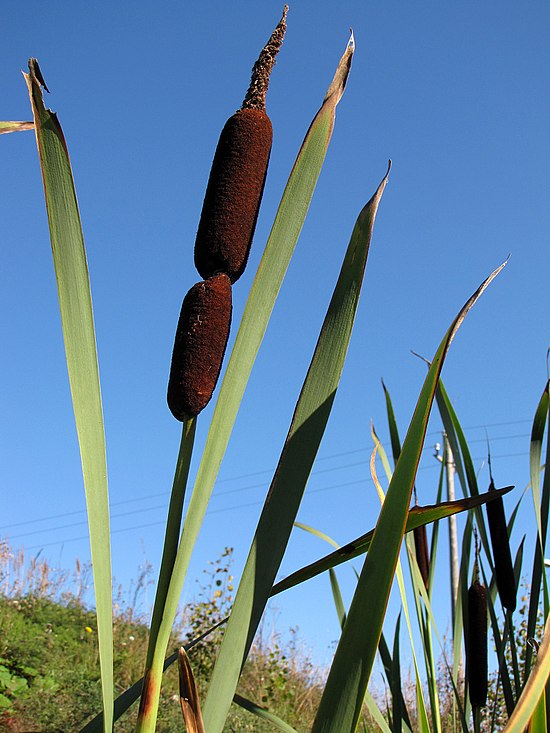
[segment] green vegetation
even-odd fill
[[[69,593],[63,580],[54,581],[46,563],[31,562],[22,576],[6,568],[1,601],[0,700],[5,730],[112,732],[135,730],[139,733],[182,729],[180,702],[196,733],[272,730],[353,733],[357,730],[409,731],[494,730],[505,717],[507,733],[520,733],[527,727],[547,731],[546,686],[550,671],[550,609],[544,563],[550,499],[550,474],[547,470],[549,391],[545,384],[533,422],[530,449],[530,480],[537,534],[525,541],[533,560],[520,630],[515,625],[516,592],[523,568],[524,540],[513,547],[512,564],[503,561],[503,544],[513,537],[514,518],[525,493],[518,498],[512,516],[499,519],[498,546],[492,546],[483,504],[500,498],[507,490],[482,492],[462,427],[440,379],[446,356],[464,319],[506,263],[494,270],[456,313],[431,360],[402,444],[389,392],[385,390],[393,468],[373,428],[372,474],[383,504],[374,529],[284,580],[286,589],[328,569],[342,631],[330,670],[321,681],[295,651],[258,636],[268,599],[284,588],[275,582],[334,402],[351,337],[376,217],[392,164],[357,218],[326,313],[239,583],[232,583],[227,552],[213,567],[197,601],[188,605],[178,622],[179,604],[192,554],[247,383],[306,215],[335,125],[335,110],[344,93],[355,47],[352,35],[320,107],[308,129],[291,172],[244,311],[219,391],[185,515],[183,511],[199,411],[185,408],[154,607],[150,623],[136,614],[134,603],[113,609],[105,442],[95,336],[86,257],[68,151],[57,116],[45,108],[42,95],[44,82],[35,58],[30,60],[27,78],[45,192],[67,360],[87,501],[94,577],[95,613],[84,608],[82,569],[77,569],[77,591]],[[468,511],[460,549],[451,570],[453,602],[452,651],[438,664],[439,629],[431,605],[438,554],[439,523],[451,513]],[[436,507],[411,509],[410,505],[430,415],[436,404],[447,436]],[[485,674],[474,683],[470,669],[462,676],[462,644],[465,637],[485,646],[489,626],[494,643],[493,667],[498,667],[485,707]],[[401,645],[401,615],[387,642],[386,610],[394,579],[398,582],[413,667],[410,684],[405,681]],[[365,555],[349,609],[343,605],[335,568],[341,562]],[[367,691],[377,654],[382,658],[389,695],[385,705]],[[443,482],[455,468],[463,499],[443,503]],[[421,542],[426,553],[419,568],[411,530],[431,523],[431,535]],[[474,615],[467,613],[468,593],[474,574],[485,599]],[[190,662],[178,677],[175,649],[186,639]],[[386,475],[386,488],[375,472],[378,455]],[[469,648],[471,658],[485,659],[486,649]],[[405,583],[402,562],[408,566],[411,582]],[[199,329],[204,311],[188,328]],[[141,694],[140,707],[127,712]],[[196,636],[212,630],[199,644]]]
[[[77,731],[87,719],[94,717],[101,704],[96,614],[86,608],[76,584],[82,588],[80,571],[72,580],[69,573],[57,573],[45,562],[32,561],[26,566],[22,553],[15,557],[4,543],[0,551],[0,731],[64,731]],[[295,637],[287,650],[281,647],[277,633],[260,634],[242,676],[239,691],[243,697],[254,700],[301,728],[312,722],[321,691],[321,678],[306,655],[300,652]],[[225,617],[232,603],[231,551],[227,549],[207,571],[196,600],[189,604],[184,617],[177,623],[170,645],[171,649],[197,636]],[[146,581],[144,576],[138,582],[130,604],[119,598],[114,612],[114,673],[116,694],[122,692],[141,676],[143,657],[147,648],[148,626],[146,617],[133,606]],[[175,665],[166,673],[159,709],[158,728],[167,733],[183,730],[179,701],[177,669]],[[221,634],[221,629],[194,647],[190,654],[200,692],[204,693],[212,670]],[[268,732],[272,727],[236,705],[227,720],[226,731]],[[134,729],[137,711],[135,707],[115,724],[116,733],[128,733]],[[12,580],[23,577],[22,583]]]
[[[87,572],[78,563],[73,575],[53,570],[47,563],[33,560],[26,564],[22,553],[14,556],[5,543],[0,548],[0,731],[10,732],[34,731],[46,733],[78,731],[86,718],[93,718],[101,703],[96,616],[82,601]],[[324,675],[300,649],[300,640],[293,629],[289,646],[282,647],[277,631],[258,634],[240,679],[238,694],[279,715],[298,731],[307,731],[312,725],[323,688]],[[231,551],[228,547],[204,573],[204,581],[175,628],[170,648],[175,650],[181,642],[189,642],[225,619],[233,603],[234,579],[231,573]],[[121,693],[140,676],[148,639],[147,617],[135,607],[147,582],[147,568],[138,580],[128,602],[121,595],[117,600],[114,616],[114,669],[116,692]],[[182,730],[177,671],[175,664],[166,672],[159,707],[158,730],[170,733]],[[206,692],[223,632],[220,627],[193,648],[189,653],[201,698]],[[451,679],[443,654],[438,661],[436,684],[438,688],[441,730],[450,733],[455,730],[456,704]],[[492,672],[488,682],[488,705],[482,716],[484,728],[500,730],[507,719],[506,704],[499,672]],[[264,733],[274,730],[273,726],[235,705],[231,709],[224,730]],[[401,669],[404,723],[407,719],[413,730],[419,730],[415,686],[409,670]],[[520,674],[524,674],[526,653],[528,598],[525,593],[518,610],[521,620],[514,633]],[[386,695],[379,691],[375,699],[392,731],[397,729],[396,708],[388,694],[396,680],[389,672]],[[136,708],[115,722],[116,733],[130,733],[135,727]],[[363,730],[380,730],[366,708],[363,715]],[[542,614],[539,614],[536,635],[542,634]],[[513,666],[512,655],[508,646],[507,665]],[[458,683],[462,691],[463,679],[461,674]]]

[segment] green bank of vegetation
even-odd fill
[[[76,731],[101,708],[101,689],[99,672],[96,615],[84,602],[88,581],[88,570],[77,563],[73,572],[55,570],[47,562],[33,559],[26,563],[23,552],[13,553],[7,544],[0,544],[0,731],[20,733],[33,731],[47,733]],[[276,631],[270,628],[259,634],[242,675],[238,692],[282,716],[303,730],[312,722],[321,693],[322,674],[315,668],[293,632],[291,643],[283,648]],[[128,594],[119,593],[114,612],[114,652],[115,690],[121,693],[140,677],[148,640],[148,614],[136,609],[149,576],[145,572]],[[231,575],[231,551],[227,550],[206,571],[196,599],[187,606],[184,615],[178,618],[169,645],[171,651],[223,620],[229,611],[233,598],[233,579]],[[173,733],[183,729],[178,690],[178,672],[175,664],[166,673],[159,709],[158,730]],[[204,692],[214,664],[222,629],[210,635],[189,652],[200,691]],[[226,731],[271,731],[273,726],[235,705],[227,722]],[[134,730],[137,711],[135,707],[116,722],[115,731],[125,733]]]
[[[53,569],[47,562],[32,558],[26,563],[23,551],[13,553],[5,542],[0,545],[0,731],[7,733],[49,733],[78,731],[88,719],[93,719],[101,705],[96,614],[84,603],[89,581],[88,569],[77,562],[72,572]],[[283,646],[276,628],[259,632],[240,679],[238,693],[289,723],[297,732],[310,730],[326,679],[326,670],[317,669],[306,653],[296,630],[291,631],[291,642]],[[136,583],[124,594],[120,588],[114,610],[114,652],[115,690],[121,693],[140,677],[149,634],[148,617],[141,608],[140,599],[148,584],[150,566],[146,566]],[[197,595],[177,621],[168,647],[172,652],[225,620],[233,601],[234,579],[231,573],[231,549],[227,549],[206,571]],[[422,730],[418,714],[416,685],[411,662],[403,662],[394,641],[393,656],[387,651],[385,683],[374,696],[388,730]],[[457,709],[449,663],[453,653],[448,647],[436,662],[432,684],[437,691],[437,707],[442,732],[456,731]],[[182,730],[177,666],[173,665],[166,673],[160,699],[158,728],[165,733],[175,733]],[[188,651],[201,697],[206,692],[223,631],[220,627]],[[507,703],[499,670],[488,674],[487,704],[482,719],[483,730],[501,730],[507,719]],[[269,733],[278,727],[235,704],[224,726],[225,732]],[[519,675],[525,675],[529,594],[521,595],[513,646],[517,658]],[[120,717],[113,728],[118,733],[129,733],[135,729],[137,708],[132,709]],[[361,731],[379,731],[382,726],[365,707],[361,720]],[[465,693],[463,667],[456,678],[461,696]],[[510,646],[505,654],[507,667],[512,669],[515,663]],[[535,637],[542,634],[542,613],[538,614]]]

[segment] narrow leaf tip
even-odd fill
[[[29,71],[32,79],[42,86],[46,92],[50,93],[43,76],[37,59],[35,58],[30,58],[28,64]]]

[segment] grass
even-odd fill
[[[77,731],[86,718],[93,717],[101,705],[96,616],[84,603],[88,569],[77,563],[72,572],[56,570],[47,563],[31,558],[27,563],[22,552],[12,554],[5,543],[0,548],[0,691],[9,701],[0,711],[0,732],[41,731],[45,733]],[[239,694],[277,714],[298,731],[310,730],[319,704],[326,674],[312,663],[297,632],[291,631],[289,642],[283,646],[277,629],[264,623],[240,678]],[[148,582],[147,568],[126,595],[119,593],[114,613],[114,665],[115,693],[121,693],[140,676],[148,639],[148,619],[140,605],[140,597]],[[190,602],[175,629],[170,646],[174,650],[180,642],[189,641],[224,618],[230,610],[234,593],[234,580],[231,570],[231,549],[227,549],[205,569],[194,600]],[[160,700],[158,724],[160,730],[170,733],[181,730],[177,672],[175,664],[166,674]],[[221,629],[209,636],[189,653],[201,697],[205,695],[222,634]],[[443,654],[437,662],[436,684],[438,688],[441,730],[448,733],[456,729],[456,701]],[[489,731],[493,720],[497,730],[502,729],[507,717],[500,676],[495,670],[489,678],[489,703],[482,717],[483,726]],[[232,706],[223,731],[267,733],[274,727],[236,706]],[[419,726],[414,676],[407,662],[399,670],[404,705],[415,731]],[[524,584],[518,607],[518,622],[515,637],[521,672],[525,661],[529,589]],[[387,679],[387,689],[378,688],[375,699],[391,729],[396,731],[395,708],[391,702],[391,682]],[[115,723],[116,733],[129,733],[135,727],[135,708]],[[362,721],[367,730],[379,730],[366,710]],[[24,681],[6,690],[2,668],[9,671],[9,681]],[[542,617],[539,613],[537,635],[541,632]],[[460,677],[458,684],[462,690],[464,680]]]
[[[85,569],[78,564],[73,572],[55,570],[46,561],[26,560],[23,553],[13,554],[5,543],[0,549],[0,688],[7,701],[0,709],[0,731],[31,731],[75,731],[102,706],[98,654],[96,613],[83,602]],[[265,628],[259,635],[242,676],[239,693],[289,720],[300,729],[312,720],[320,696],[322,677],[311,662],[294,633],[288,647],[283,646],[275,630]],[[121,594],[115,603],[113,632],[115,693],[121,693],[140,676],[149,636],[148,614],[139,609],[139,598],[148,578],[141,577],[127,599]],[[227,549],[206,570],[196,598],[186,609],[185,616],[179,619],[171,639],[170,648],[195,637],[225,616],[232,602],[231,549]],[[175,664],[166,674],[159,707],[158,727],[167,733],[181,731],[182,725],[179,702],[177,670]],[[211,635],[190,652],[200,692],[204,694],[214,663],[221,632]],[[273,729],[254,715],[234,706],[224,729],[262,733]],[[137,712],[135,708],[114,724],[117,733],[133,731]],[[2,668],[8,670],[10,679],[24,681],[19,686],[3,684]]]

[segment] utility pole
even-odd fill
[[[451,607],[452,627],[454,632],[458,588],[459,568],[456,515],[452,515],[448,518],[449,524],[449,549],[450,569],[451,591]],[[445,464],[447,496],[447,501],[455,501],[455,495],[454,479],[455,471],[455,465],[452,450],[446,433],[443,433],[444,446],[443,457],[439,453],[440,446],[436,445],[435,457],[441,462]]]

